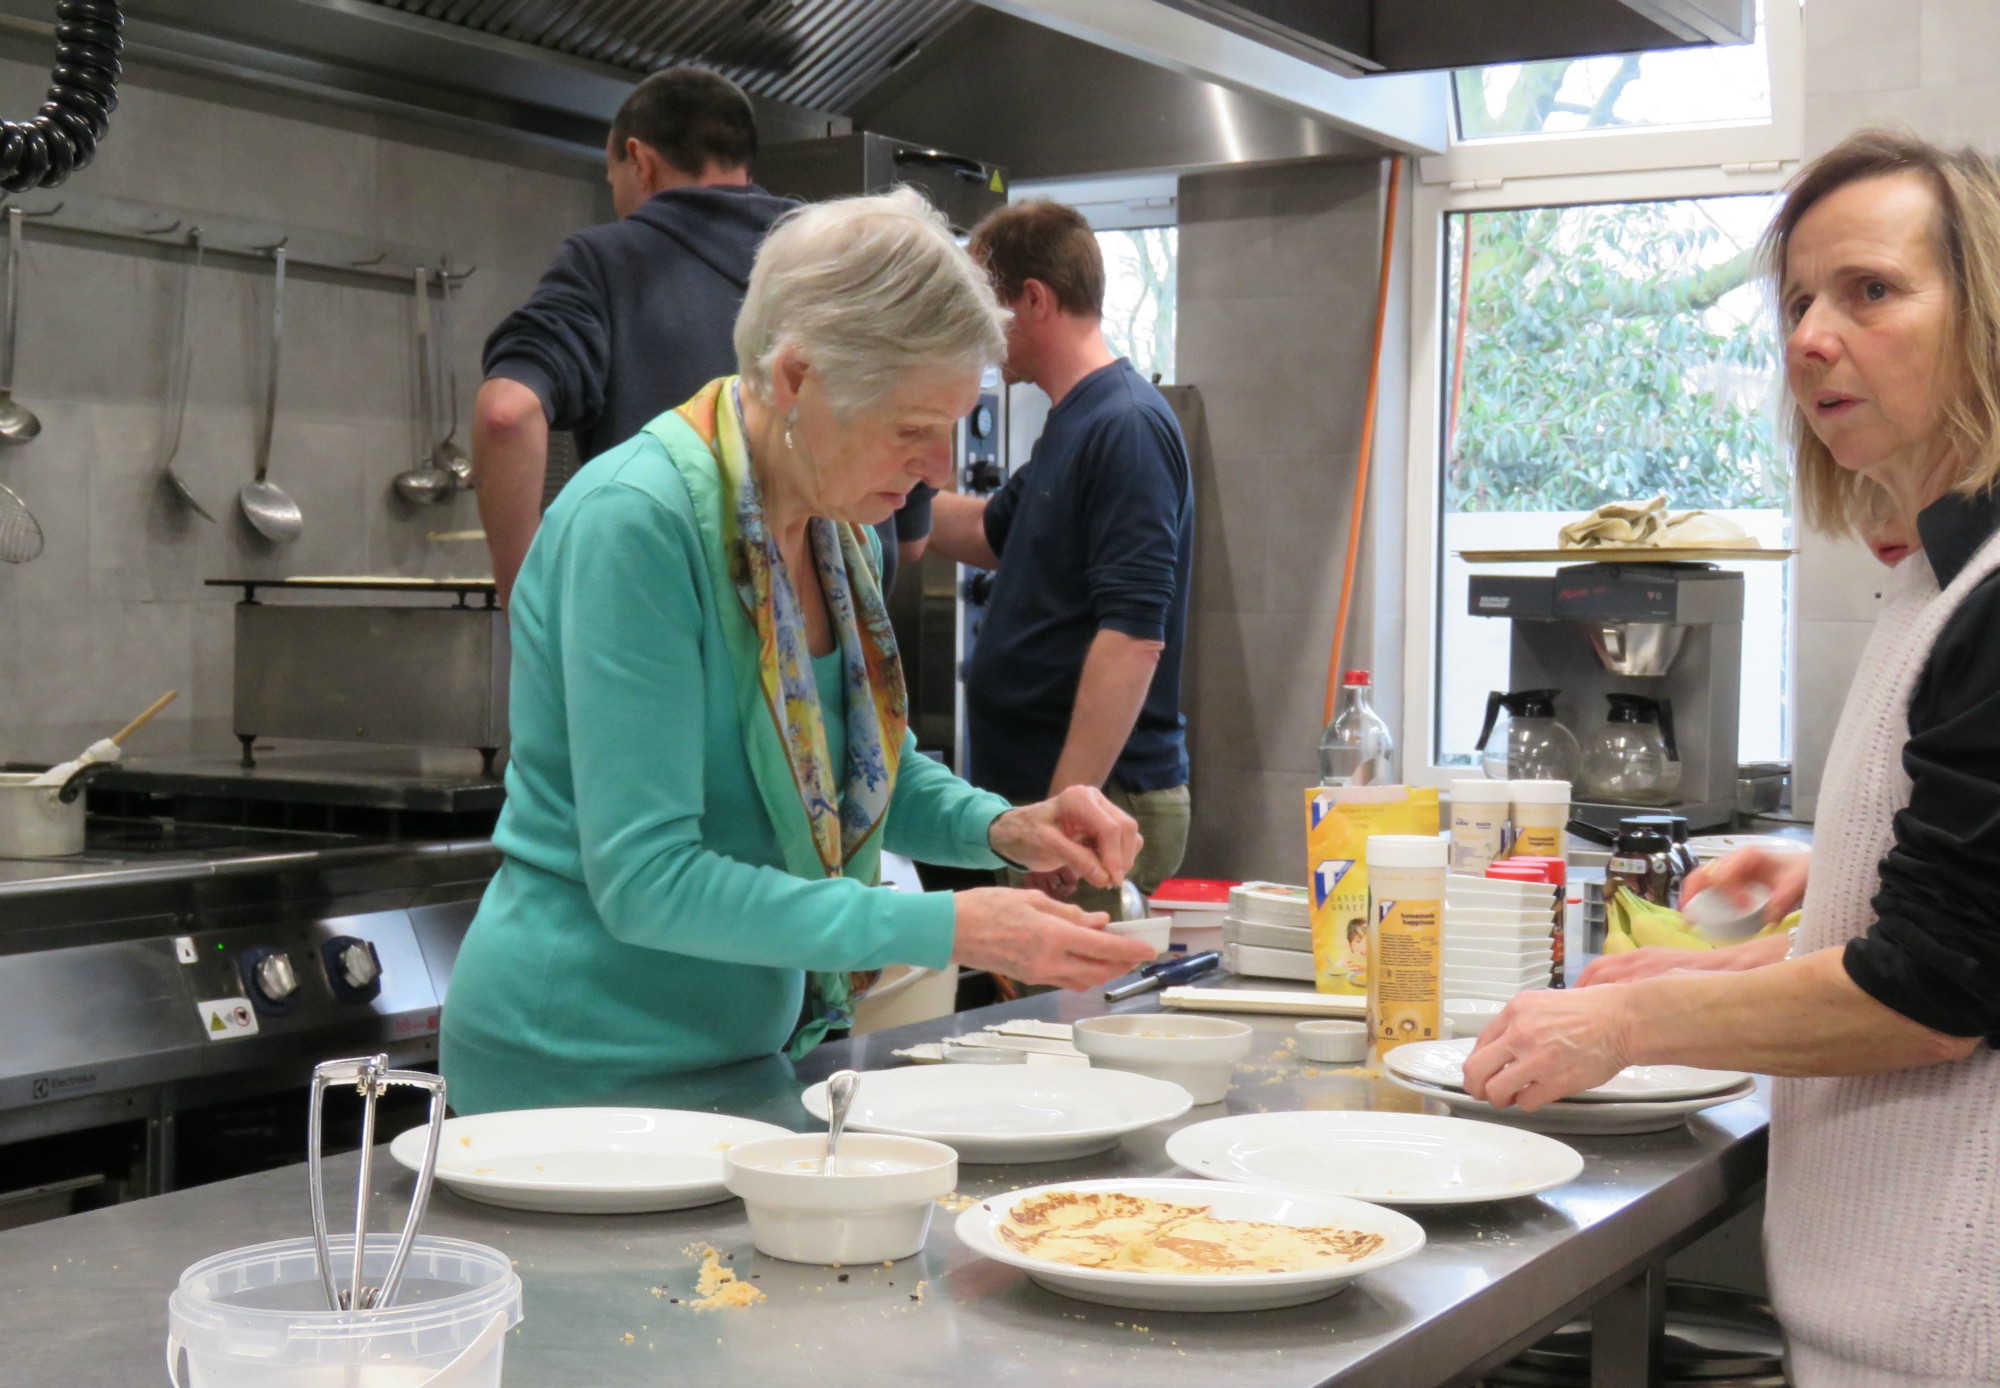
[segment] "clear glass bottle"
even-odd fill
[[[1370,693],[1372,681],[1369,671],[1357,670],[1343,674],[1342,690],[1334,717],[1321,736],[1318,750],[1321,785],[1333,786],[1394,784],[1397,780],[1395,744],[1387,726],[1371,707]]]

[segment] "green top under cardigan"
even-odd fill
[[[722,483],[715,460],[693,430],[673,414],[581,469],[548,512],[523,566],[510,606],[512,743],[505,805],[493,839],[505,855],[455,963],[442,1025],[442,1066],[458,1113],[582,1103],[650,1077],[709,1067],[780,1051],[801,1017],[806,972],[946,965],[954,936],[950,893],[905,894],[873,885],[881,847],[940,865],[997,867],[986,833],[1008,802],[970,786],[906,742],[886,823],[840,878],[810,880],[794,872],[817,862],[802,806],[782,822],[751,760],[784,757],[774,727],[745,722],[763,700],[741,677],[744,641],[756,642],[721,555]],[[816,663],[831,732],[842,731],[837,662]]]

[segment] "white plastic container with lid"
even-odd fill
[[[1509,807],[1512,799],[1508,782],[1483,779],[1454,780],[1450,784],[1450,871],[1461,874],[1480,876],[1493,861],[1505,856],[1509,848]]]
[[[1176,878],[1165,881],[1147,900],[1149,915],[1170,918],[1172,945],[1192,952],[1222,948],[1222,923],[1228,914],[1231,890],[1241,884],[1234,881],[1207,879]]]
[[[1444,900],[1449,851],[1447,840],[1430,836],[1376,835],[1367,839],[1366,860],[1369,874],[1368,1013],[1371,1041],[1378,1056],[1405,1043],[1442,1039],[1441,1008],[1443,982]]]
[[[1509,856],[1523,856],[1564,858],[1568,855],[1566,830],[1572,798],[1571,783],[1559,780],[1515,780],[1506,783],[1509,789],[1513,835]]]

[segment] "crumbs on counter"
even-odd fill
[[[929,1285],[928,1280],[920,1280],[915,1291],[909,1295],[909,1300],[915,1303],[922,1304]]]
[[[936,1204],[949,1212],[961,1212],[978,1203],[978,1197],[966,1196],[955,1191],[937,1198]]]
[[[667,1287],[650,1288],[654,1297],[663,1297],[673,1304],[684,1304],[697,1311],[746,1308],[768,1299],[761,1290],[738,1278],[733,1269],[723,1266],[724,1256],[708,1244],[693,1244],[681,1250],[685,1256],[701,1258],[701,1264],[696,1286],[697,1297],[683,1302],[678,1298],[667,1296]]]

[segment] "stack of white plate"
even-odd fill
[[[1447,997],[1503,1001],[1523,991],[1550,986],[1552,973],[1554,921],[1560,892],[1554,885],[1454,875],[1447,877],[1444,928],[1444,991]]]
[[[1497,1108],[1465,1092],[1463,1064],[1477,1042],[1461,1038],[1403,1045],[1387,1053],[1383,1062],[1392,1082],[1443,1104],[1460,1116],[1507,1121],[1545,1133],[1609,1135],[1651,1132],[1677,1127],[1696,1111],[1749,1097],[1755,1092],[1755,1078],[1745,1073],[1672,1065],[1630,1066],[1604,1084],[1528,1113],[1517,1107]]]
[[[1307,887],[1264,882],[1245,882],[1230,889],[1229,911],[1223,922],[1224,965],[1239,976],[1312,981],[1314,977],[1310,896]]]

